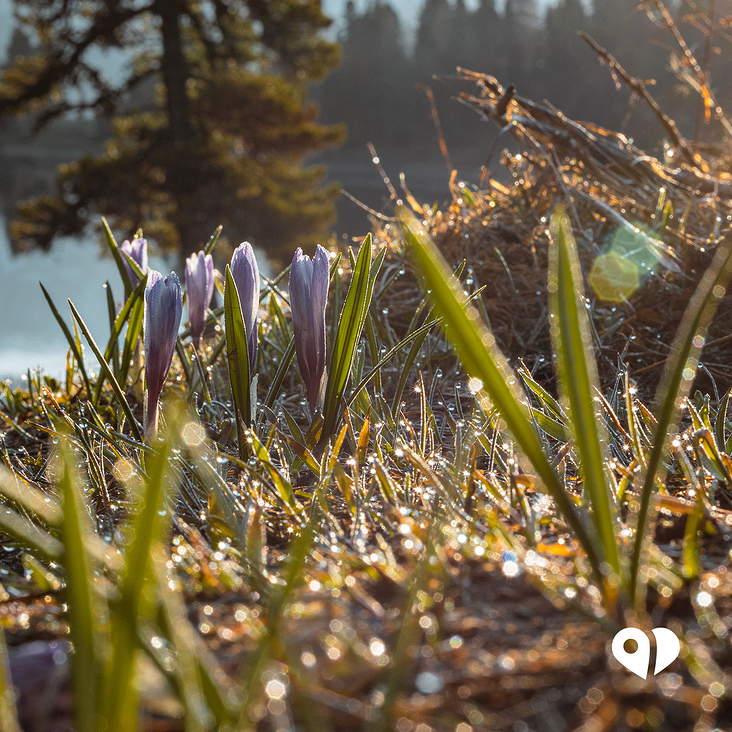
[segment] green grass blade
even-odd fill
[[[59,525],[62,515],[60,507],[55,501],[29,482],[9,472],[0,465],[0,494],[22,506],[27,511],[34,514],[47,524],[54,526]]]
[[[303,580],[306,562],[311,555],[313,543],[317,535],[317,523],[319,519],[316,513],[309,524],[302,527],[299,534],[293,541],[290,547],[286,565],[282,573],[284,583],[273,587],[271,596],[268,602],[267,613],[268,622],[263,637],[259,639],[257,647],[248,663],[243,666],[241,683],[243,694],[241,709],[236,730],[252,729],[250,714],[251,706],[255,700],[256,691],[261,684],[261,674],[283,629],[283,617],[292,594]]]
[[[186,732],[204,732],[211,729],[213,721],[205,700],[201,687],[196,660],[196,647],[194,643],[195,632],[188,622],[183,598],[169,587],[166,563],[169,557],[169,551],[158,545],[152,560],[153,573],[155,578],[156,590],[165,624],[165,633],[169,640],[174,651],[176,664],[174,671],[179,691],[180,700],[184,708],[184,723]]]
[[[96,581],[94,564],[87,549],[89,538],[93,533],[90,516],[84,498],[84,487],[76,466],[76,458],[69,439],[63,439],[59,444],[61,463],[58,485],[63,511],[63,517],[60,528],[64,551],[63,563],[66,579],[66,590],[70,635],[74,648],[72,659],[72,683],[74,694],[74,707],[77,729],[81,732],[95,732],[98,728],[97,721],[98,687],[101,657],[98,623],[101,616],[100,599],[95,590]]]
[[[246,460],[246,441],[244,437],[244,427],[250,425],[252,420],[249,363],[247,336],[237,289],[229,267],[227,264],[225,276],[224,308],[226,347],[228,368],[236,415],[239,450],[241,458]]]
[[[111,625],[114,642],[104,681],[103,720],[109,732],[125,732],[136,728],[138,700],[133,678],[135,653],[138,643],[138,628],[140,621],[154,612],[154,579],[152,571],[152,557],[164,539],[170,523],[170,512],[166,504],[174,489],[173,471],[171,462],[172,452],[176,443],[179,416],[168,412],[168,429],[164,438],[146,461],[147,474],[144,481],[144,495],[139,498],[139,507],[130,522],[131,538],[126,551],[125,563],[119,585],[119,595],[112,609]]]
[[[124,285],[125,293],[129,293],[133,290],[131,281],[126,267],[124,262],[123,253],[116,241],[106,219],[102,216],[102,225],[105,236],[105,240],[114,259]]]
[[[69,305],[73,316],[95,355],[101,367],[112,387],[123,411],[129,423],[134,436],[138,441],[143,442],[142,433],[123,392],[116,379],[109,365],[98,347],[86,325],[72,302],[69,299]]]
[[[719,404],[716,417],[715,426],[715,436],[720,449],[725,451],[726,447],[726,437],[725,430],[729,401],[732,394],[732,387],[725,394]]]
[[[108,360],[111,356],[114,374],[119,374],[119,351],[118,342],[115,335],[113,342],[112,340],[115,331],[114,328],[116,318],[115,311],[116,308],[112,289],[108,280],[105,284],[105,288],[107,299],[107,305],[110,328],[110,341],[107,350],[109,353]]]
[[[379,361],[360,381],[354,389],[348,399],[347,406],[351,406],[360,393],[362,389],[366,387],[373,377],[398,353],[408,345],[414,341],[421,343],[432,328],[439,323],[439,319],[432,319],[408,335],[401,341],[388,351]]]
[[[657,481],[663,481],[665,473],[663,458],[666,453],[669,441],[677,428],[681,405],[687,396],[696,373],[698,361],[709,326],[719,303],[727,288],[732,272],[732,237],[728,237],[720,243],[711,264],[703,276],[685,312],[671,348],[671,357],[667,363],[656,393],[656,413],[657,423],[644,477],[636,523],[636,533],[630,569],[632,598],[638,598],[638,577],[648,525],[651,499]]]
[[[295,340],[293,336],[281,358],[276,372],[268,389],[264,404],[271,409],[274,403],[281,392],[282,384],[295,355]]]
[[[350,374],[355,352],[361,335],[372,297],[375,279],[386,251],[381,252],[372,265],[372,239],[369,233],[362,243],[353,272],[350,286],[340,314],[327,381],[323,409],[323,426],[322,439],[327,439],[335,432],[341,407],[341,402]]]
[[[5,732],[22,732],[18,719],[16,710],[14,690],[11,676],[4,630],[0,627],[0,728]]]
[[[69,329],[61,317],[51,298],[42,283],[39,283],[44,295],[55,318],[62,330],[77,363],[82,376],[87,394],[91,395],[91,388],[88,376],[85,367],[84,360],[75,338],[72,335]]]
[[[213,250],[221,234],[223,228],[222,225],[219,225],[214,232],[205,246],[203,250],[205,254],[210,254]]]
[[[133,347],[131,341],[137,341],[142,324],[142,315],[144,307],[144,294],[147,282],[147,275],[140,280],[134,291],[128,298],[112,323],[110,338],[104,353],[104,357],[107,362],[114,358],[118,360],[118,339],[126,322],[130,319],[121,366],[117,368],[113,362],[113,372],[119,376],[120,385],[123,389],[125,384]],[[97,406],[106,373],[102,371],[97,380],[94,391],[93,406]],[[130,315],[135,312],[135,322],[133,323]],[[112,290],[108,287],[108,293]],[[137,330],[137,338],[134,337]]]
[[[517,443],[543,483],[586,554],[598,579],[602,578],[601,560],[576,508],[565,491],[564,487],[543,449],[522,395],[517,386],[517,379],[498,348],[492,335],[487,331],[477,310],[464,304],[464,294],[432,241],[414,217],[403,209],[399,211],[406,238],[417,266],[433,296],[438,313],[442,316],[446,335],[458,355],[467,374],[481,381],[483,390],[498,410]]]
[[[142,332],[144,319],[144,287],[143,289],[142,296],[136,300],[129,315],[123,350],[122,361],[120,371],[120,383],[123,389],[127,388],[130,367],[134,355],[137,351]]]
[[[0,531],[9,535],[12,539],[35,555],[49,561],[59,562],[63,554],[63,545],[55,538],[26,518],[7,508],[0,510]]]
[[[600,420],[595,412],[594,395],[600,391],[582,282],[582,274],[574,240],[566,213],[560,208],[552,217],[549,253],[549,294],[551,334],[560,389],[571,416],[566,425],[573,435],[580,460],[584,493],[588,496],[593,514],[593,522],[602,546],[604,560],[608,562],[617,575],[620,571],[620,561],[616,539],[616,517],[605,470],[606,448],[607,439]]]

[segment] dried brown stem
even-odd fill
[[[674,148],[678,151],[685,162],[694,167],[698,167],[692,150],[686,141],[681,135],[674,121],[664,113],[648,91],[643,81],[630,75],[609,52],[594,41],[590,36],[583,32],[579,32],[579,36],[589,45],[608,66],[616,77],[620,79],[640,98],[647,104],[661,124],[669,137]]]

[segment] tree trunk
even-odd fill
[[[180,25],[181,8],[179,0],[158,0],[155,5],[155,10],[161,19],[163,51],[161,62],[163,78],[166,90],[166,103],[168,115],[168,129],[171,136],[171,142],[180,142],[190,139],[193,133],[190,117],[189,103],[186,89],[189,72],[183,49]]]

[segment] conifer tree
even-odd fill
[[[22,27],[33,31],[47,50],[30,58],[19,58],[14,67],[4,72],[0,88],[0,117],[32,111],[38,128],[63,115],[90,112],[114,117],[114,131],[103,156],[84,158],[60,170],[54,194],[22,204],[13,231],[28,246],[48,247],[56,235],[77,235],[104,213],[126,234],[140,227],[163,247],[187,253],[197,248],[220,222],[233,237],[251,239],[275,256],[320,234],[333,219],[335,187],[320,188],[324,171],[303,166],[304,155],[340,141],[343,129],[317,124],[318,108],[307,100],[307,84],[323,77],[338,62],[339,48],[320,34],[331,23],[315,0],[15,0]],[[119,85],[106,80],[89,57],[93,50],[132,49],[137,56]],[[133,112],[123,109],[131,94],[152,78],[161,82],[153,110]]]
[[[352,1],[346,5],[346,24],[342,39],[343,58],[340,65],[325,81],[319,94],[324,104],[324,113],[328,119],[348,120],[348,145],[361,148],[368,142],[391,146],[407,144],[412,137],[410,123],[414,113],[414,98],[411,60],[407,56],[399,17],[389,3],[377,0],[361,14],[357,14]]]

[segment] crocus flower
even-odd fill
[[[307,395],[311,410],[314,413],[318,403],[325,366],[326,351],[325,334],[325,311],[327,302],[329,282],[329,270],[328,255],[325,249],[318,245],[316,253],[312,260],[298,248],[295,253],[289,275],[289,290],[298,366],[306,386]]]
[[[146,387],[146,410],[145,414],[146,428],[149,435],[155,435],[157,428],[158,401],[171,366],[182,313],[182,297],[181,288],[177,275],[173,272],[165,278],[157,271],[149,270],[145,294],[145,323],[144,336]]]
[[[192,255],[186,260],[185,276],[187,304],[191,337],[195,343],[201,338],[206,320],[206,315],[213,293],[214,287],[213,260],[211,254],[207,255],[202,251]]]
[[[230,268],[239,298],[247,337],[247,346],[251,372],[256,364],[257,348],[257,318],[259,305],[260,285],[259,271],[253,249],[249,242],[244,242],[233,252]]]
[[[149,271],[148,260],[147,241],[143,238],[136,238],[131,241],[126,240],[121,243],[120,249],[130,257],[139,267],[143,275]],[[128,262],[124,256],[123,261],[133,287],[135,287],[140,279]]]

